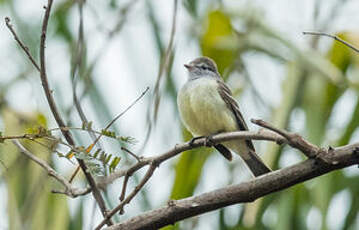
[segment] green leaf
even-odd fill
[[[356,103],[354,111],[352,114],[352,116],[343,133],[343,134],[339,140],[337,146],[342,146],[348,144],[354,131],[359,127],[359,115],[358,117],[359,111],[359,98],[358,98]]]
[[[186,9],[189,13],[191,16],[196,17],[197,15],[197,0],[184,0],[183,3]]]
[[[77,2],[75,2],[71,0],[67,0],[58,5],[57,7],[53,13],[53,19],[56,23],[56,33],[60,36],[64,38],[67,42],[71,44],[74,39],[68,24],[69,13],[71,9],[75,4]]]
[[[119,163],[121,159],[120,157],[114,157],[114,158],[111,162],[110,166],[109,167],[110,173],[114,171],[114,170],[117,166]]]
[[[224,70],[232,65],[236,56],[236,48],[237,38],[234,33],[234,31],[231,24],[230,17],[221,11],[219,10],[209,12],[204,23],[205,30],[200,40],[200,44],[203,55],[210,57],[217,63],[219,72],[223,74]],[[232,43],[234,45],[228,45]]]

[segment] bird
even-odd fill
[[[236,101],[233,97],[231,91],[219,74],[216,63],[208,57],[199,57],[183,66],[187,69],[188,75],[187,82],[182,86],[177,95],[177,104],[181,120],[187,130],[190,131],[194,138],[207,137],[210,141],[210,137],[221,132],[246,131],[249,130],[247,126]],[[270,168],[266,166],[259,156],[257,155],[253,144],[251,140],[233,140],[213,145],[227,160],[231,161],[232,157],[231,150],[238,154],[244,161],[252,173],[256,177],[271,172]]]

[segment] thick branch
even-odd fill
[[[144,213],[138,216],[129,219],[121,223],[111,226],[105,229],[112,230],[124,229],[128,230],[147,229],[157,229],[167,225],[173,224],[178,221],[204,213],[235,204],[242,203],[251,202],[268,194],[285,189],[294,185],[322,175],[334,170],[343,168],[355,164],[359,164],[359,143],[335,149],[331,149],[327,151],[327,158],[332,162],[337,162],[334,164],[326,164],[321,161],[319,162],[315,159],[309,159],[305,161],[289,167],[269,173],[246,182],[237,185],[233,185],[197,196],[175,201],[171,201],[164,207]]]

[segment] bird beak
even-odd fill
[[[193,67],[192,65],[188,64],[184,64],[184,67],[189,70]]]

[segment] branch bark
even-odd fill
[[[334,149],[330,148],[321,156],[329,161],[319,161],[313,158],[286,168],[269,173],[237,185],[232,185],[200,195],[176,201],[170,201],[166,206],[147,212],[106,228],[108,230],[119,230],[124,229],[128,230],[149,229],[157,229],[184,219],[211,211],[231,205],[241,203],[252,202],[257,199],[266,195],[285,189],[294,185],[311,179],[320,176],[329,172],[356,164],[359,164],[359,143],[358,143]]]

